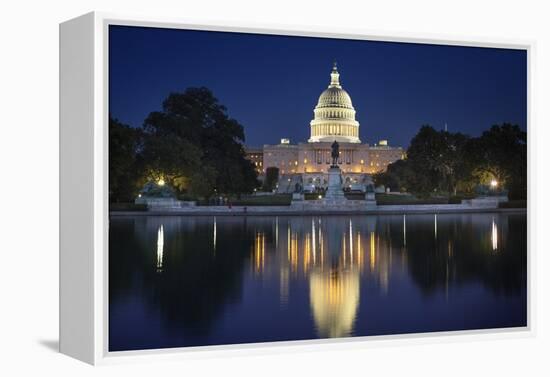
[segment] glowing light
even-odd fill
[[[318,195],[318,199],[322,199],[322,195]]]
[[[310,298],[310,303],[315,324],[316,329],[320,337],[337,337],[348,336],[353,333],[353,330],[356,319],[360,298],[360,294],[359,271],[352,269],[332,269],[329,271],[317,270],[313,270],[309,276]]]
[[[371,271],[374,269],[376,260],[375,239],[375,235],[374,232],[371,232],[370,235],[370,267]]]
[[[213,232],[213,245],[214,251],[216,250],[217,234],[217,221],[216,217],[214,217]]]
[[[265,234],[261,232],[257,232],[255,237],[254,258],[254,264],[257,273],[263,271],[265,263]]]
[[[278,217],[276,217],[275,232],[275,237],[276,249],[278,249],[279,230],[279,224]]]
[[[297,233],[295,233],[291,235],[290,251],[290,259],[291,271],[295,273],[298,269],[298,256],[299,252],[298,247],[298,237]]]
[[[493,217],[492,222],[491,239],[492,243],[492,247],[493,251],[497,250],[498,246],[498,230],[496,222],[495,224],[495,220]]]
[[[157,233],[157,261],[156,268],[157,266],[157,271],[162,271],[163,263],[163,256],[164,240],[164,236],[163,225],[160,225],[160,226]]]
[[[434,235],[437,240],[437,214],[434,214]]]
[[[316,260],[316,237],[315,222],[313,218],[312,221],[312,237],[313,255],[313,263],[315,266]]]
[[[291,259],[291,237],[290,220],[288,223],[287,241],[287,258],[289,262]]]
[[[349,239],[350,257],[352,264],[353,262],[353,246],[352,225],[352,221],[350,218],[349,227]]]
[[[319,242],[320,248],[321,264],[323,267],[324,257],[324,245],[322,229],[321,224],[321,220],[319,217]]]
[[[496,188],[498,185],[498,181],[494,179],[492,181],[491,179],[490,185],[492,188]]]
[[[165,185],[165,181],[161,178],[157,181],[157,183],[159,186],[163,186]]]
[[[406,246],[406,215],[403,215],[403,241],[405,248]]]
[[[141,198],[143,196],[140,194],[138,194],[138,198]]]
[[[307,274],[309,267],[311,259],[311,238],[309,234],[306,234],[305,242],[305,246],[303,256],[303,262],[304,274]]]
[[[361,247],[361,236],[360,232],[357,232],[357,252],[358,260],[357,264],[358,264],[361,271],[362,271],[363,267],[362,252],[363,254]]]

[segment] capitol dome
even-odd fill
[[[331,142],[335,141],[353,143],[360,143],[359,136],[359,124],[355,119],[355,113],[350,96],[341,86],[339,80],[339,73],[335,62],[331,74],[331,82],[327,89],[323,91],[319,98],[318,103],[314,110],[314,119],[310,122],[311,132],[311,136],[308,142]]]
[[[317,108],[336,107],[344,108],[353,109],[351,98],[345,90],[340,87],[329,87],[323,92],[319,98]]]

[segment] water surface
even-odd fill
[[[527,307],[526,276],[526,214],[490,214],[391,215],[375,216],[304,216],[228,217],[144,216],[111,218],[109,247],[109,351],[341,337],[526,326]]]

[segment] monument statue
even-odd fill
[[[338,166],[339,150],[339,145],[337,141],[335,140],[331,146],[332,152],[331,151],[332,162],[332,166],[336,167]]]
[[[335,140],[331,146],[331,150],[332,164],[328,170],[328,186],[325,194],[324,201],[334,203],[340,203],[346,200],[342,186],[343,180],[341,170],[338,165],[338,161],[340,154],[339,147],[339,143]]]

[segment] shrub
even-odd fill
[[[500,202],[499,204],[499,208],[526,208],[527,206],[527,201],[525,200],[510,200],[512,201],[504,202]]]
[[[109,208],[110,211],[129,211],[133,212],[140,211],[147,211],[147,206],[146,204],[126,203],[110,203]]]
[[[461,196],[451,196],[448,201],[448,204],[461,204],[463,197]]]

